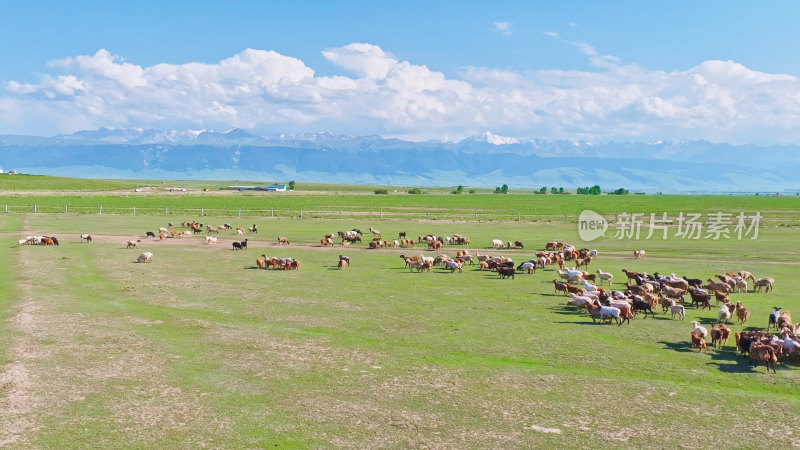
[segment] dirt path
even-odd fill
[[[30,291],[31,285],[25,261],[20,261],[18,291],[20,295],[19,302],[12,307],[15,313],[8,322],[14,337],[8,348],[9,363],[5,365],[0,373],[0,388],[3,395],[0,399],[0,447],[19,444],[29,444],[25,438],[28,433],[35,430],[36,422],[33,416],[34,411],[42,406],[41,398],[35,397],[34,388],[38,381],[32,371],[32,362],[38,357],[38,349],[31,342],[37,327],[41,326],[40,318],[41,306],[34,301]]]
[[[81,422],[125,432],[127,445],[145,446],[154,439],[161,439],[175,432],[184,432],[197,424],[210,423],[212,414],[199,402],[201,394],[169,383],[167,373],[170,356],[136,330],[136,326],[148,326],[153,324],[140,318],[125,315],[82,312],[87,299],[75,296],[75,290],[59,289],[70,278],[91,270],[92,259],[83,261],[42,258],[40,252],[19,251],[16,263],[18,301],[11,306],[11,316],[7,325],[10,331],[7,355],[9,362],[0,368],[0,447],[34,447],[42,433],[60,433],[62,424],[67,428]],[[105,415],[96,416],[81,414],[88,399],[99,404]],[[191,433],[198,447],[210,445],[200,433]],[[119,242],[120,236],[97,236],[97,242]],[[216,427],[226,426],[218,421]],[[52,422],[58,425],[43,427]]]

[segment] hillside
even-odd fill
[[[411,142],[374,136],[337,136],[326,133],[271,137],[260,137],[238,129],[223,132],[201,131],[164,131],[143,129],[113,130],[102,129],[47,138],[9,135],[0,136],[0,168],[27,173],[90,178],[219,180],[246,179],[293,179],[309,183],[439,186],[465,185],[489,188],[504,184],[519,188],[562,186],[568,189],[597,184],[609,189],[623,187],[632,190],[656,192],[779,192],[797,190],[793,172],[800,161],[800,149],[787,146],[777,147],[735,146],[698,141],[593,144],[585,142],[529,140],[519,141],[487,133],[457,142]]]

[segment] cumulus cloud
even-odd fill
[[[319,76],[300,59],[266,50],[248,49],[216,63],[158,64],[144,68],[102,49],[91,55],[81,55],[49,63],[53,72],[32,83],[9,81],[0,97],[0,133],[50,134],[102,127],[209,128],[240,127],[267,134],[327,130],[338,133],[376,134],[414,139],[457,139],[490,131],[493,136],[535,137],[600,141],[627,139],[646,140],[684,138],[743,143],[797,142],[800,137],[795,125],[800,114],[800,83],[795,76],[758,72],[734,61],[705,61],[687,70],[669,72],[649,70],[600,52],[588,43],[563,41],[577,48],[596,68],[592,71],[541,70],[525,73],[481,67],[465,67],[455,78],[410,61],[403,61],[378,46],[359,42],[321,51],[325,59],[343,71],[343,75]],[[561,39],[557,33],[548,33],[552,38]]]
[[[379,47],[374,45],[362,43],[353,43],[344,47],[338,48],[328,49],[322,52],[323,56],[332,63],[361,76],[373,79],[377,79],[384,78],[393,67],[397,65],[397,61],[395,57],[385,52]]]
[[[510,35],[512,34],[511,23],[509,22],[494,22],[494,31],[503,35]]]

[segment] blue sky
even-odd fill
[[[243,128],[261,134],[325,131],[344,134],[374,134],[412,139],[458,139],[487,131],[512,138],[581,139],[589,141],[695,139],[737,143],[800,143],[797,119],[800,115],[800,28],[796,26],[800,3],[785,1],[760,4],[715,1],[627,2],[403,2],[401,8],[388,2],[99,2],[29,2],[4,3],[0,26],[0,133],[50,135],[100,127],[135,127],[209,129]]]

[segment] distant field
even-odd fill
[[[727,213],[735,216],[741,212],[749,216],[760,213],[766,226],[800,226],[800,198],[704,196],[700,197],[674,196],[584,196],[494,195],[486,194],[466,196],[443,194],[382,196],[357,194],[347,195],[288,193],[235,193],[224,196],[196,194],[121,196],[98,195],[84,196],[65,195],[0,197],[0,212],[80,213],[133,214],[168,215],[181,219],[216,216],[269,217],[299,218],[302,212],[304,218],[347,219],[352,220],[360,217],[374,219],[421,220],[556,222],[575,222],[582,210],[593,210],[612,220],[619,213],[638,213],[648,221],[652,212],[659,218],[664,213],[673,218],[680,213]]]
[[[115,214],[147,214],[198,217],[203,215],[263,217],[299,217],[302,210],[304,218],[351,219],[361,217],[407,220],[489,220],[537,222],[574,222],[582,210],[590,209],[610,218],[620,213],[663,214],[673,217],[680,213],[744,212],[749,215],[759,212],[764,218],[764,223],[773,226],[800,226],[800,197],[737,196],[629,195],[624,196],[540,195],[527,192],[498,195],[484,190],[474,194],[451,195],[447,189],[424,189],[421,195],[406,194],[403,188],[391,188],[389,195],[374,195],[370,186],[301,185],[297,191],[288,193],[220,190],[220,188],[239,182],[150,182],[61,179],[50,177],[19,177],[27,181],[20,188],[36,185],[38,189],[16,193],[10,181],[16,176],[0,176],[0,212],[45,212],[67,212],[93,214],[101,212]],[[169,187],[190,189],[188,192],[169,192]],[[145,187],[145,192],[133,192],[134,187]],[[57,189],[61,182],[65,188]]]
[[[224,189],[232,185],[262,185],[274,183],[287,183],[291,180],[261,180],[257,181],[247,180],[220,181],[216,180],[111,180],[75,178],[18,174],[0,174],[0,192],[15,192],[26,193],[32,191],[72,192],[76,191],[88,194],[109,191],[132,190],[138,188],[168,189],[170,187],[184,188],[195,191],[206,189],[213,191]],[[321,191],[333,193],[351,192],[362,193],[372,193],[376,189],[386,189],[390,191],[409,189],[395,186],[342,185],[311,183],[298,183],[295,190],[300,191]],[[449,192],[453,188],[431,188],[427,191],[442,193]],[[487,189],[476,189],[480,192],[487,192]]]

